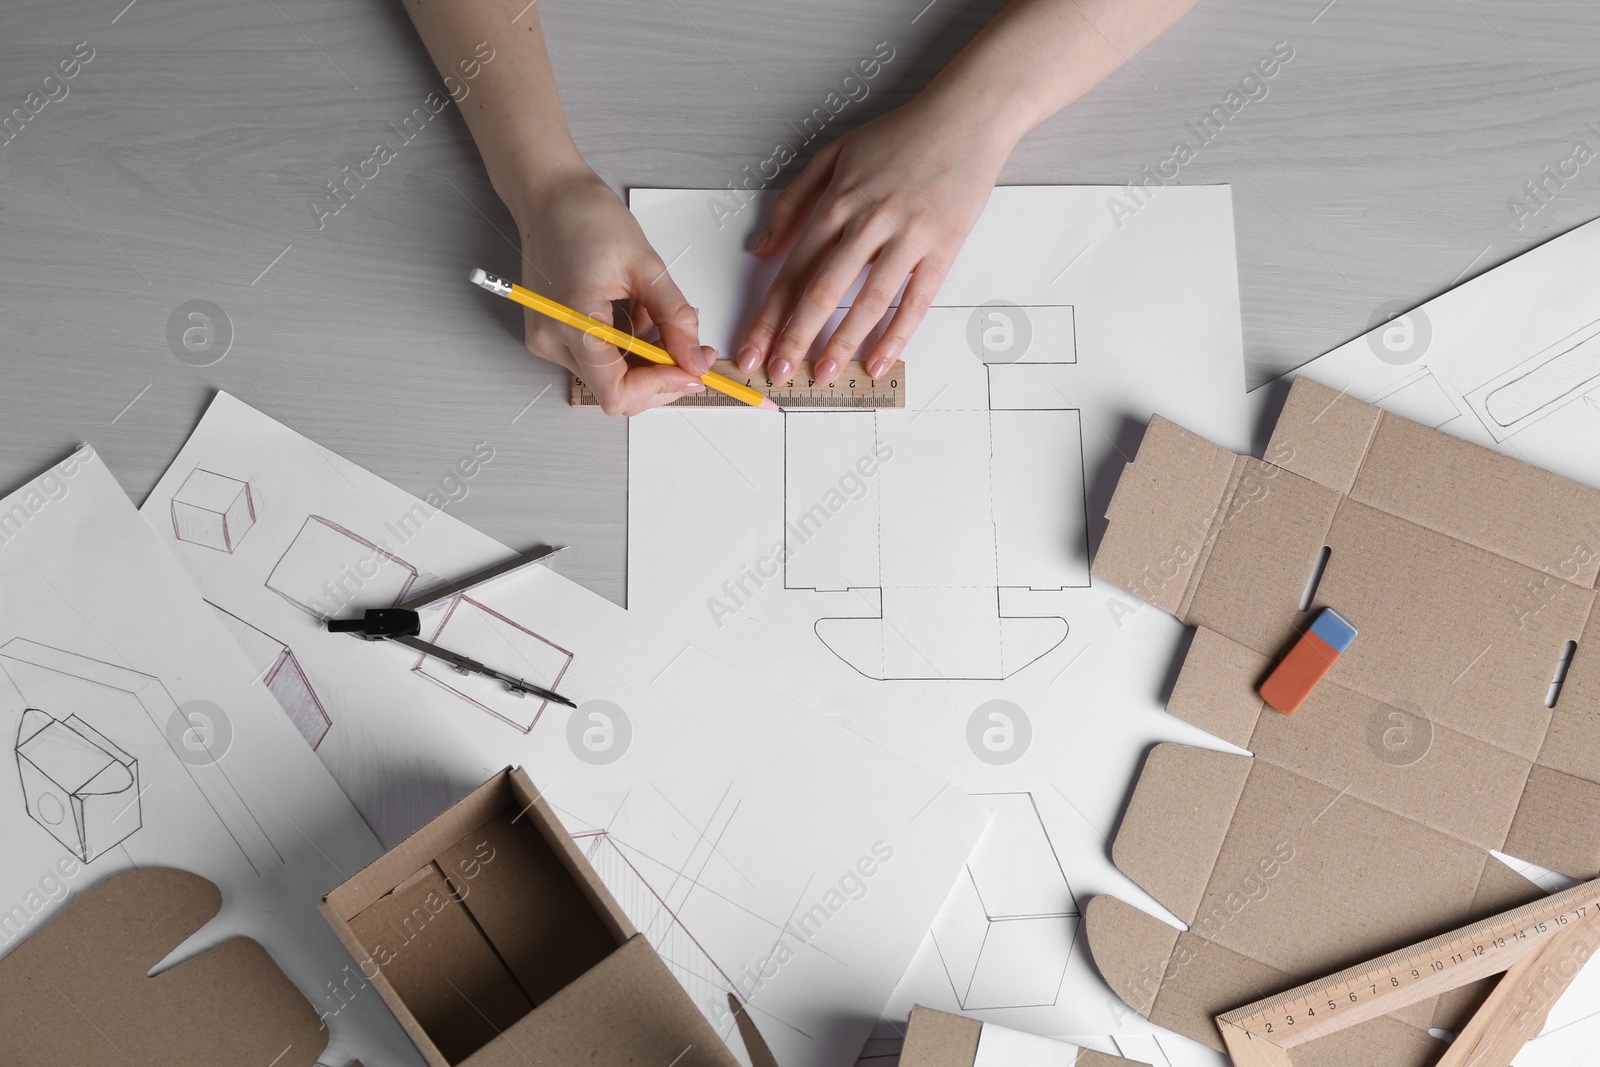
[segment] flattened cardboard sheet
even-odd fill
[[[1536,897],[1540,891],[1488,854],[1492,848],[1578,878],[1600,871],[1600,626],[1593,611],[1600,558],[1600,492],[1393,415],[1302,377],[1294,383],[1263,461],[1239,456],[1157,417],[1117,486],[1093,571],[1197,627],[1167,710],[1255,754],[1253,758],[1162,744],[1150,753],[1114,843],[1115,863],[1190,927],[1186,933],[1109,897],[1093,900],[1085,916],[1094,960],[1120,997],[1152,1021],[1221,1049],[1213,1014]],[[1317,1042],[1317,1063],[1423,1065],[1439,1054],[1428,1027],[1454,1028],[1482,992],[1481,985]],[[1255,690],[1271,668],[1323,607],[1334,607],[1360,634],[1293,717],[1268,708]]]
[[[255,940],[235,937],[150,978],[147,973],[220,910],[221,895],[215,885],[200,876],[169,868],[142,868],[122,872],[79,897],[0,962],[0,1061],[32,1067],[75,1067],[86,1064],[159,1064],[165,1067],[212,1067],[219,1062],[312,1067],[327,1044],[327,1032],[313,1009]]]

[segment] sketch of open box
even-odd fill
[[[0,646],[0,666],[29,706],[62,712],[92,711],[96,721],[144,754],[163,743],[177,752],[176,724],[188,724],[163,682],[155,676],[22,638],[14,638]],[[239,787],[220,762],[207,763],[181,758],[175,761],[197,788],[200,799],[211,807],[247,860],[258,873],[283,861]],[[159,784],[159,776],[169,768],[168,761],[147,761],[142,771],[144,781],[136,792],[143,795]]]
[[[38,708],[27,708],[20,721],[15,752],[25,806],[30,817],[85,863],[90,862],[141,828],[139,777],[137,761],[75,713],[62,720]]]

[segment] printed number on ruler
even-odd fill
[[[872,380],[860,363],[848,363],[836,379],[827,386],[820,386],[811,375],[812,363],[801,364],[800,372],[788,379],[777,382],[762,375],[743,372],[732,361],[717,361],[711,371],[761,391],[782,408],[835,409],[881,409],[905,407],[906,382],[904,362],[895,362],[881,378]],[[669,406],[725,407],[743,406],[741,401],[712,390],[683,397]],[[599,407],[598,399],[580,379],[574,378],[571,393],[571,405],[575,407]]]

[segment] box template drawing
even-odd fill
[[[1019,1032],[963,1016],[935,1010],[919,1004],[910,1013],[900,1060],[901,1067],[1144,1067],[1134,1061],[1062,1042]]]
[[[62,720],[36,708],[25,709],[18,728],[16,759],[27,813],[83,862],[90,862],[141,828],[138,762],[75,713]]]
[[[234,937],[149,978],[147,973],[220,912],[221,896],[215,884],[197,875],[167,867],[129,869],[86,891],[0,961],[0,1034],[4,1035],[4,1062],[14,1065],[160,1064],[172,1067],[209,1067],[219,1062],[297,1067],[315,1067],[328,1035],[314,1010],[255,940]]]
[[[394,1013],[430,1067],[524,1067],[524,1049],[537,1049],[540,1063],[672,1063],[680,1067],[734,1067],[738,1062],[650,944],[637,931],[523,771],[506,769],[326,896],[323,915]],[[759,1043],[750,1053],[757,1065],[772,1061]],[[758,1039],[741,1012],[740,1031],[748,1042]]]
[[[1030,607],[1031,592],[1088,586],[1087,546],[1066,531],[1081,527],[1084,481],[1080,413],[1063,389],[1077,361],[1075,311],[1071,304],[991,307],[942,305],[931,308],[915,354],[919,394],[933,399],[912,412],[802,411],[785,416],[784,540],[793,546],[782,562],[785,588],[814,591],[825,605],[847,589],[850,615],[820,617],[814,632],[834,654],[867,677],[878,679],[1005,679],[1058,646],[1066,638],[1066,620]],[[839,490],[840,471],[870,477],[876,490],[855,503]],[[974,346],[985,330],[1008,341],[1004,349],[974,360]]]
[[[1600,870],[1600,633],[1593,608],[1600,561],[1600,492],[1384,411],[1302,377],[1292,384],[1264,460],[1238,456],[1157,417],[1115,490],[1093,572],[1196,627],[1167,706],[1172,713],[1254,753],[1254,758],[1164,743],[1150,752],[1113,845],[1115,864],[1190,927],[1186,933],[1109,896],[1086,907],[1087,940],[1097,966],[1120,997],[1149,1020],[1221,1049],[1213,1015],[1536,897],[1540,890],[1489,854],[1492,849],[1581,878]],[[1485,987],[1478,985],[1318,1041],[1318,1064],[1422,1066],[1440,1054],[1429,1027],[1455,1028]],[[1292,717],[1265,707],[1256,686],[1324,606],[1348,617],[1361,634]]]
[[[185,480],[171,500],[170,509],[174,535],[180,540],[231,553],[256,522],[255,503],[249,482],[196,467]]]

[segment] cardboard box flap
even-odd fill
[[[530,828],[509,807],[441,853],[438,862],[466,910],[533,1004],[543,1003],[573,978],[594,966],[618,947],[619,941],[600,916],[567,868],[558,861],[558,849],[530,847]]]
[[[1207,628],[1199,627],[1196,632],[1167,705],[1168,712],[1242,748],[1252,748],[1251,740],[1265,705],[1256,690],[1272,663],[1264,656]]]
[[[1361,468],[1369,443],[1383,414],[1380,409],[1307,378],[1296,378],[1277,420],[1265,454],[1267,460],[1289,471],[1342,494],[1349,493]]]
[[[1573,877],[1590,878],[1600,871],[1600,785],[1547,767],[1534,766],[1527,780],[1519,807],[1504,846],[1507,853]]]
[[[527,1067],[530,1055],[548,1064],[673,1064],[677,1067],[737,1067],[737,1061],[646,940],[638,935],[511,1027],[473,1056],[471,1067]]]
[[[1117,867],[1185,922],[1192,922],[1208,885],[1227,829],[1250,773],[1251,758],[1169,744],[1158,745],[1149,753],[1112,845],[1112,858]]]
[[[447,810],[333,890],[324,898],[323,913],[331,919],[347,922],[423,867],[443,850],[514,802],[509,783],[508,768],[498,773]]]
[[[7,1064],[159,1063],[171,1067],[210,1067],[218,1062],[275,1064],[279,1067],[313,1067],[327,1042],[317,1014],[256,941],[236,937],[149,978],[147,972],[219,912],[222,897],[214,884],[199,876],[165,867],[128,870],[82,894],[0,962],[0,1029]]]
[[[1586,589],[1593,589],[1600,564],[1600,491],[1426,426],[1386,413],[1380,421],[1349,497]]]
[[[1102,977],[1119,998],[1144,1017],[1150,1018],[1164,977],[1168,971],[1181,931],[1115,897],[1103,895],[1091,898],[1084,910],[1084,928],[1093,960]]]
[[[1107,510],[1108,528],[1095,554],[1092,575],[1113,583],[1182,619],[1187,610],[1192,584],[1230,488],[1237,459],[1236,455],[1159,416],[1151,420],[1133,463],[1124,470]]]

